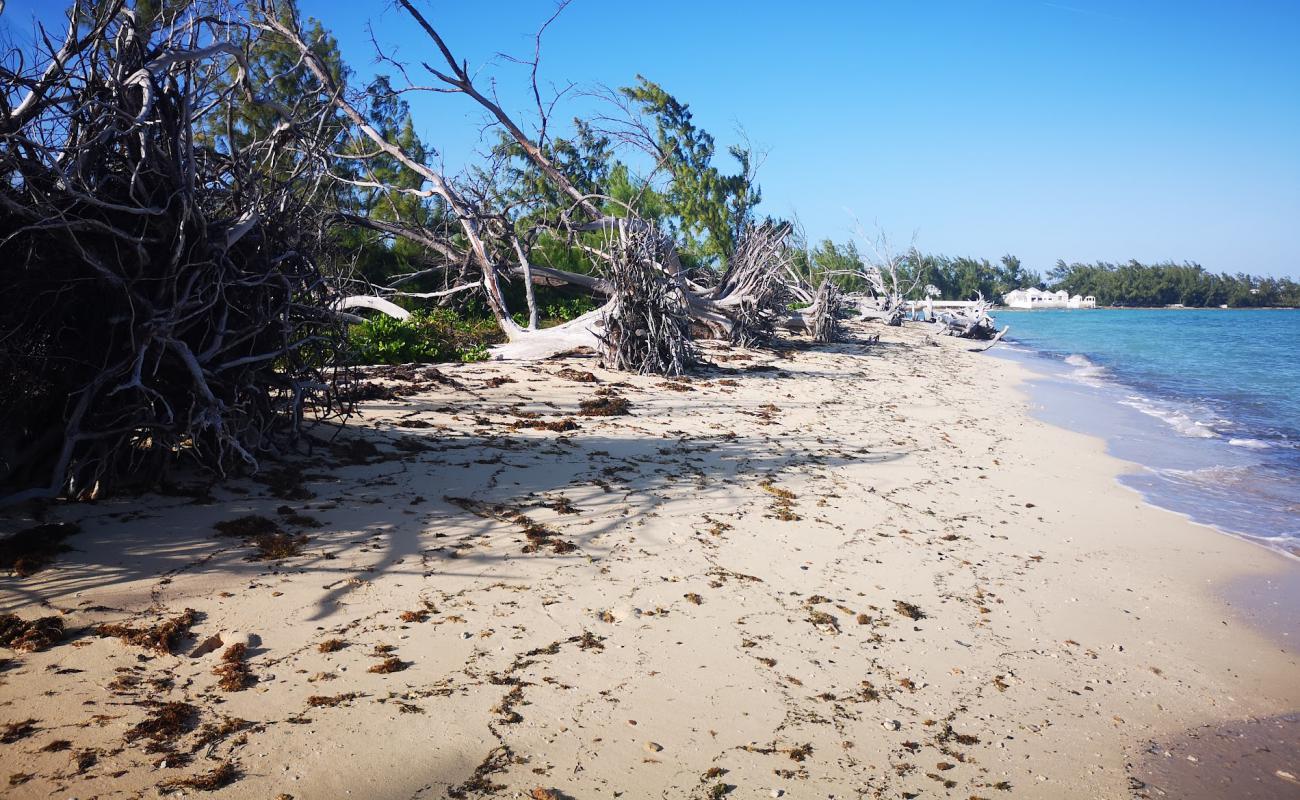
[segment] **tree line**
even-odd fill
[[[1196,262],[1161,262],[1089,263],[1059,261],[1044,274],[1024,266],[1016,256],[1007,254],[994,264],[984,258],[960,257],[923,253],[914,248],[898,256],[899,270],[912,288],[908,299],[923,299],[927,293],[945,299],[970,300],[980,296],[997,301],[1012,290],[1031,287],[1095,297],[1100,306],[1159,307],[1178,304],[1190,307],[1300,307],[1300,282],[1287,278],[1212,272]],[[866,260],[853,240],[841,243],[825,240],[803,252],[800,262],[809,273],[832,274],[846,291],[863,291],[866,287],[852,276]]]

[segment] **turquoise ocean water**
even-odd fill
[[[998,312],[997,322],[1010,326],[1006,346],[990,352],[1021,361],[1043,376],[1032,387],[1043,419],[1107,439],[1111,452],[1142,467],[1122,480],[1155,503],[1231,533],[1245,536],[1295,556],[1300,556],[1300,310],[1098,310]]]

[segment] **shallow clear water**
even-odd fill
[[[1008,347],[990,351],[1024,362],[1044,375],[1037,388],[1047,420],[1107,438],[1111,452],[1146,468],[1122,479],[1155,503],[1230,532],[1246,535],[1294,555],[1300,555],[1300,312],[1280,310],[1099,310],[999,312],[997,322],[1009,326]]]

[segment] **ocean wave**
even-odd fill
[[[1233,438],[1228,441],[1228,445],[1250,449],[1255,449],[1259,450],[1270,449],[1275,445],[1258,439],[1248,438]]]
[[[1075,379],[1086,383],[1095,384],[1108,374],[1106,368],[1096,364],[1083,355],[1077,354],[1071,354],[1065,357],[1064,362],[1075,368],[1070,374]]]
[[[1159,403],[1138,395],[1128,395],[1121,403],[1142,413],[1161,420],[1171,427],[1180,435],[1191,438],[1219,438],[1211,424],[1194,418],[1188,410]]]
[[[1148,468],[1154,474],[1169,479],[1178,479],[1190,482],[1206,483],[1218,486],[1242,481],[1248,479],[1253,468],[1246,465],[1215,465],[1213,466],[1187,469],[1169,468]]]

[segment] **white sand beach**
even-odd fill
[[[0,582],[0,612],[62,618],[67,636],[43,651],[0,653],[0,780],[8,797],[132,797],[199,793],[186,780],[212,777],[218,797],[853,798],[1115,798],[1159,794],[1138,775],[1144,752],[1201,726],[1294,712],[1300,704],[1300,670],[1294,650],[1245,624],[1217,595],[1234,578],[1296,570],[1284,557],[1149,506],[1114,480],[1124,467],[1098,441],[1032,420],[1019,367],[910,328],[871,328],[881,339],[780,351],[705,350],[718,365],[681,382],[605,372],[590,358],[414,368],[394,398],[362,403],[363,415],[290,468],[203,489],[47,507],[43,519],[8,517],[5,530],[69,521],[81,528],[44,570]],[[169,655],[95,633],[100,623],[146,628],[194,609],[193,624]],[[262,561],[243,536],[219,536],[214,526],[256,514],[295,556]],[[239,692],[219,688],[222,653],[238,642],[251,678]],[[628,401],[628,415],[583,417],[576,412],[600,390]],[[1260,791],[1300,791],[1272,767],[1251,776]]]

